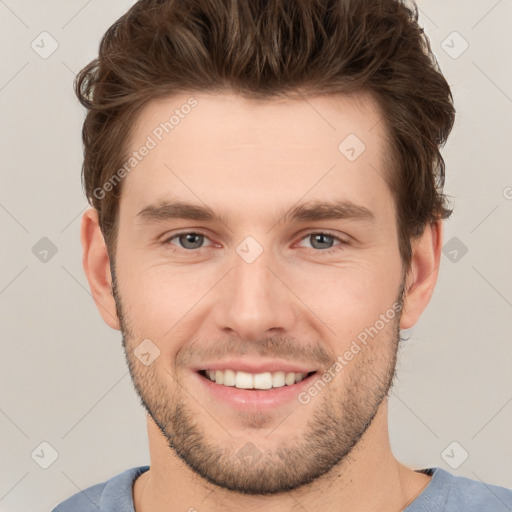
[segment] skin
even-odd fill
[[[193,94],[199,104],[124,178],[120,206],[114,277],[95,209],[85,211],[82,221],[83,264],[97,307],[108,326],[121,330],[133,381],[147,411],[151,469],[136,480],[132,491],[137,512],[173,510],[224,511],[255,510],[399,511],[428,485],[430,478],[400,463],[392,454],[388,432],[388,395],[394,374],[400,329],[412,328],[429,302],[437,280],[443,229],[442,220],[427,226],[422,236],[413,241],[413,259],[406,275],[402,274],[394,201],[385,180],[386,131],[377,106],[370,96],[325,96],[259,102],[228,93],[210,94]],[[204,362],[231,356],[252,360],[265,358],[307,363],[321,373],[349,349],[353,340],[395,304],[403,305],[399,313],[306,405],[295,400],[268,410],[239,411],[209,394],[192,369]],[[374,223],[346,219],[276,223],[283,213],[301,201],[345,199],[374,211]],[[223,216],[224,222],[171,219],[142,223],[136,214],[147,206],[172,198],[207,206]],[[152,102],[141,113],[130,140],[131,151],[141,146],[155,127],[189,99],[190,94]],[[352,163],[338,150],[339,143],[352,132],[365,142],[366,150]],[[149,366],[140,363],[133,352],[143,339],[150,339],[161,353]],[[249,264],[235,250],[247,236],[253,237],[264,251]],[[250,439],[262,457],[257,464],[243,463],[237,455]],[[197,230],[206,235],[192,248],[174,234]],[[311,235],[320,231],[348,242],[326,238],[321,247]],[[325,255],[326,248],[338,249]]]

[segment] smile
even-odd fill
[[[203,370],[199,372],[202,376],[219,385],[248,390],[252,389],[263,390],[288,386],[298,383],[316,372],[302,373],[304,372],[291,372],[279,371],[271,372],[251,373],[243,371],[236,371],[229,369],[224,370]]]

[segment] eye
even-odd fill
[[[204,234],[196,232],[183,232],[174,235],[164,241],[164,244],[176,245],[171,242],[175,239],[177,239],[179,244],[178,247],[182,249],[189,250],[194,250],[203,248],[203,242],[208,239]]]
[[[196,251],[200,249],[207,249],[212,247],[216,244],[203,245],[209,238],[203,233],[194,231],[176,233],[163,241],[163,245],[172,246],[172,249],[181,249],[187,251]],[[310,241],[311,247],[308,247],[322,253],[327,254],[342,249],[342,246],[348,245],[348,242],[336,236],[326,232],[310,232],[301,238],[301,242],[306,240]],[[175,239],[178,243],[173,243]]]
[[[300,240],[309,240],[313,249],[316,249],[322,252],[329,253],[342,248],[338,246],[342,246],[347,244],[347,242],[338,237],[328,233],[324,232],[311,232]],[[339,244],[332,245],[336,240]]]

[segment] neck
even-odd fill
[[[330,471],[310,484],[284,494],[251,496],[228,491],[206,481],[191,470],[169,447],[165,439],[152,419],[148,417],[148,428],[151,463],[150,469],[138,478],[134,484],[133,493],[136,512],[160,512],[171,510],[221,512],[233,512],[241,510],[248,512],[260,512],[262,508],[270,512],[297,510],[310,510],[363,512],[400,512],[423,490],[430,480],[429,476],[416,472],[397,461],[391,452],[387,424],[387,399],[384,399],[371,425],[347,457]]]

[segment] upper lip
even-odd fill
[[[280,361],[275,359],[271,360],[254,360],[228,359],[228,360],[206,363],[196,369],[196,371],[209,370],[225,370],[242,371],[255,374],[269,372],[284,371],[282,372],[307,373],[317,371],[317,369],[303,364],[284,361]]]

